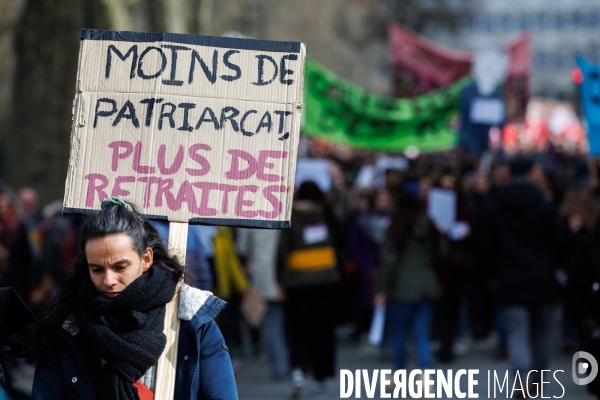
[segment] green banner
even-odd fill
[[[307,59],[305,77],[305,118],[302,130],[305,134],[332,142],[347,144],[353,147],[375,150],[384,150],[392,152],[402,151],[409,146],[415,146],[423,152],[445,150],[454,147],[457,140],[456,130],[453,126],[458,115],[460,90],[471,81],[467,77],[449,86],[412,99],[387,98],[371,95],[360,88],[340,78],[311,59]]]

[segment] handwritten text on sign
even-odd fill
[[[149,215],[167,216],[170,220],[189,221],[198,218],[289,221],[291,207],[302,96],[304,49],[298,54],[217,48],[203,46],[167,44],[162,42],[141,43],[83,40],[75,110],[70,166],[65,207],[76,209],[95,209],[104,197],[117,196],[129,199]]]

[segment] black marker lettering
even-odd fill
[[[223,129],[224,127],[225,121],[230,120],[232,128],[237,132],[239,131],[238,123],[232,118],[234,118],[239,115],[239,111],[235,108],[230,106],[228,107],[224,107],[221,112],[220,121],[220,128]],[[231,112],[230,116],[225,114],[229,112]]]
[[[233,76],[227,75],[223,75],[222,74],[221,79],[225,81],[233,81],[241,78],[241,71],[240,67],[235,64],[231,63],[229,60],[230,56],[237,53],[241,52],[237,50],[229,50],[224,54],[223,61],[226,67],[227,67],[237,73]]]
[[[277,77],[278,73],[278,68],[277,64],[273,58],[267,55],[258,55],[255,57],[259,60],[258,63],[258,77],[257,82],[252,83],[255,85],[260,86],[267,85],[274,81]],[[274,68],[274,73],[272,78],[268,81],[264,81],[263,77],[264,73],[264,60],[270,61]]]
[[[197,104],[193,103],[181,103],[177,106],[184,109],[184,114],[182,126],[178,128],[178,130],[183,131],[189,131],[189,132],[193,131],[193,127],[189,125],[188,121],[189,111],[191,109],[195,108]]]
[[[171,64],[170,79],[161,81],[166,85],[179,86],[183,86],[183,81],[179,80],[175,80],[176,75],[177,61],[177,51],[182,50],[192,50],[189,48],[184,46],[166,45],[162,45],[163,48],[171,49]]]
[[[119,112],[114,122],[113,122],[112,126],[116,126],[122,118],[129,119],[131,120],[133,125],[137,128],[139,128],[139,122],[137,118],[135,108],[131,102],[127,100]]]
[[[243,116],[240,122],[240,127],[243,135],[248,136],[253,136],[254,133],[250,131],[246,131],[244,128],[244,124],[245,120],[249,115],[253,113],[257,113],[257,111],[255,110],[248,110]]]
[[[274,111],[275,114],[279,115],[279,128],[278,132],[279,134],[283,133],[284,127],[284,117],[287,116],[291,115],[293,113],[290,111]]]
[[[147,103],[146,112],[145,126],[150,126],[153,114],[154,109],[154,105],[160,103],[164,100],[162,98],[158,99],[154,98],[147,98],[149,99],[144,99],[139,102],[146,105]]]
[[[137,45],[131,46],[124,56],[114,45],[110,45],[107,50],[107,57],[105,77],[108,79],[109,78],[112,65],[112,55],[111,51],[115,53],[123,62],[133,53],[132,59],[130,75],[130,79],[133,79],[135,76],[135,68],[137,64],[138,54],[138,49]]]
[[[195,49],[192,52],[188,83],[190,84],[193,82],[193,78],[195,67],[196,60],[199,62],[205,75],[211,84],[215,84],[217,75],[218,51],[214,50],[213,54],[212,67],[212,73],[204,61]]]
[[[201,116],[195,128],[196,130],[200,128],[203,122],[212,122],[214,125],[215,130],[219,130],[219,123],[212,109],[208,107],[206,107],[203,111]],[[205,116],[207,112],[209,113],[210,117],[209,119],[205,118]]]
[[[175,127],[175,123],[173,118],[173,114],[177,108],[173,103],[167,102],[168,103],[163,103],[161,107],[161,114],[159,119],[158,128],[160,130],[162,130],[163,122],[163,118],[168,118],[170,127],[173,128]],[[165,112],[166,105],[171,107],[171,110],[169,112]]]
[[[295,72],[292,70],[286,69],[285,60],[288,59],[292,61],[298,60],[298,56],[295,54],[287,54],[289,55],[285,55],[281,58],[280,65],[280,82],[283,84],[290,85],[294,82],[293,81],[292,79],[284,79],[286,75],[291,75]]]
[[[257,134],[263,127],[267,127],[268,132],[271,132],[272,126],[272,120],[271,115],[267,110],[261,119],[256,131]]]
[[[93,128],[97,127],[98,117],[105,117],[113,115],[117,110],[116,105],[116,101],[112,99],[106,98],[101,98],[96,101],[98,102],[97,103],[95,109],[95,115],[94,119]],[[112,105],[112,109],[109,111],[99,111],[100,105],[102,103],[107,103]]]
[[[151,79],[160,76],[165,69],[167,64],[166,56],[165,56],[163,50],[157,47],[151,46],[145,49],[140,56],[137,71],[138,76],[144,79]],[[161,57],[161,68],[153,75],[146,75],[143,71],[143,59],[152,49],[158,51]]]

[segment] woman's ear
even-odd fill
[[[143,272],[147,272],[152,265],[153,263],[153,252],[152,248],[148,247],[144,253],[142,255],[142,260]]]

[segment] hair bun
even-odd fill
[[[105,209],[111,206],[121,206],[127,209],[128,211],[133,212],[132,206],[120,198],[116,197],[112,196],[114,197],[109,197],[105,199],[101,202],[101,209]]]

